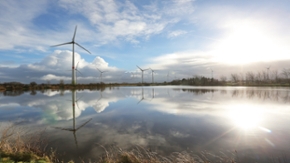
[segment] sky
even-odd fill
[[[67,83],[71,83],[72,52],[72,45],[53,47],[51,46],[72,41],[76,25],[77,27],[75,41],[92,53],[90,54],[79,47],[75,46],[75,66],[81,73],[77,73],[77,83],[93,83],[102,81],[98,70],[105,71],[102,75],[103,82],[141,82],[141,73],[137,65],[143,69],[153,68],[155,82],[160,82],[192,77],[197,75],[219,79],[225,75],[229,81],[232,73],[245,73],[251,71],[255,73],[265,71],[270,67],[270,72],[276,70],[281,73],[283,69],[288,69],[290,60],[290,33],[289,29],[290,21],[290,2],[286,0],[254,0],[235,1],[229,0],[151,0],[144,1],[138,0],[40,0],[21,1],[12,0],[0,2],[0,83],[14,81],[29,83],[33,81],[40,83],[58,83],[63,80]],[[151,69],[144,71],[144,82],[152,82]]]

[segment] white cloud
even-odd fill
[[[65,76],[58,76],[51,74],[47,74],[49,75],[45,75],[39,79],[47,81],[55,80],[57,81],[64,80],[69,80],[72,78]]]
[[[33,80],[37,82],[51,81],[53,83],[58,82],[63,79],[66,83],[70,83],[71,79],[72,57],[72,51],[66,51],[56,50],[51,54],[47,56],[39,62],[25,65],[25,64],[20,66],[11,68],[7,67],[1,67],[1,74],[2,78],[9,78],[17,81],[26,82],[30,82]],[[83,59],[78,53],[75,53],[75,66],[78,62],[78,69],[81,73],[80,75],[77,71],[77,80],[81,83],[100,82],[96,80],[98,76],[99,78],[99,73],[97,69],[98,67],[103,71],[107,71],[107,73],[103,75],[103,79],[107,82],[114,82],[115,78],[110,79],[109,76],[114,76],[123,72],[123,71],[115,67],[111,67],[104,59],[98,56],[92,62],[88,62]]]
[[[92,64],[93,64],[100,68],[107,68],[108,67],[108,63],[102,58],[98,56],[93,60]]]
[[[138,38],[142,37],[148,39],[152,35],[159,34],[170,24],[179,22],[182,19],[187,19],[187,14],[191,14],[193,11],[193,6],[191,1],[172,1],[157,3],[153,3],[149,5],[144,5],[138,8],[135,4],[128,0],[123,3],[116,1],[110,0],[92,1],[94,0],[86,1],[74,0],[70,1],[64,0],[59,1],[59,5],[71,12],[81,14],[85,16],[90,22],[98,31],[99,44],[105,44],[112,41],[120,40],[124,40],[128,41],[132,43],[138,43]]]
[[[47,1],[45,0],[41,1],[33,0],[28,2],[10,1],[5,1],[1,2],[0,9],[0,29],[1,27],[0,35],[0,39],[6,41],[1,41],[0,45],[0,49],[12,49],[18,46],[33,47],[36,42],[40,43],[44,41],[42,37],[40,40],[39,33],[33,30],[33,19],[37,17],[42,13],[46,12]],[[44,51],[43,47],[37,47],[36,50]],[[43,37],[43,32],[42,35]]]
[[[177,31],[172,31],[168,33],[168,38],[171,38],[179,36],[187,33],[187,31],[181,30],[175,30]]]

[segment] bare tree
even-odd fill
[[[237,82],[239,81],[239,75],[235,73],[233,74],[231,74],[231,80],[236,83]]]
[[[268,73],[266,71],[262,71],[262,79],[265,83],[268,79]]]
[[[255,76],[253,72],[250,71],[246,73],[246,81],[249,82],[253,83],[255,80]]]
[[[220,78],[220,79],[223,83],[226,82],[227,78],[226,76],[222,75]]]
[[[275,82],[278,82],[279,76],[278,70],[272,70],[271,77],[271,78],[275,80]]]
[[[239,81],[242,82],[244,81],[244,75],[245,74],[241,73],[239,75]]]
[[[285,78],[286,82],[289,82],[290,85],[289,75],[290,77],[290,69],[287,69],[283,68],[282,73],[282,74]]]
[[[290,75],[289,70],[290,69],[287,69],[283,68],[282,73],[282,75],[286,78],[284,79],[288,79],[289,75]]]
[[[255,79],[256,79],[257,83],[260,83],[262,80],[262,73],[261,72],[257,72]]]

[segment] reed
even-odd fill
[[[52,157],[53,159],[53,155],[49,156],[46,155],[44,151],[45,151],[45,140],[44,131],[34,132],[33,133],[21,128],[14,125],[8,125],[6,126],[1,126],[0,133],[1,134],[0,139],[0,162],[35,162],[33,161],[40,162],[52,162],[51,159]]]

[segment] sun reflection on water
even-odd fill
[[[261,108],[250,105],[237,105],[230,107],[229,117],[233,120],[234,124],[238,127],[246,130],[250,130],[258,128],[260,125],[261,127],[261,122],[263,118],[263,111]]]

